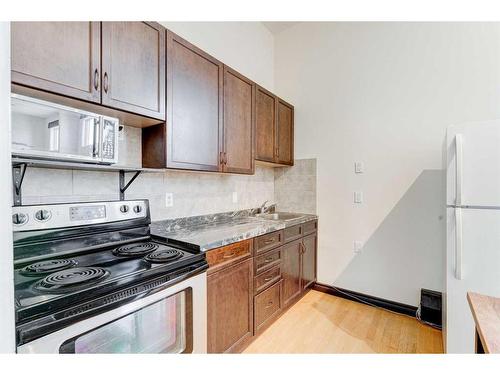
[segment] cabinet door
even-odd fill
[[[249,259],[234,265],[230,266],[214,273],[207,277],[207,298],[208,320],[208,353],[220,353],[238,350],[253,334],[253,259]]]
[[[110,107],[164,120],[165,116],[165,30],[162,26],[155,23],[143,22],[102,22],[102,103]]]
[[[225,66],[224,69],[224,99],[223,103],[224,107],[224,172],[253,174],[254,170],[254,149],[253,145],[254,123],[255,85],[252,81],[242,76],[233,70]]]
[[[101,99],[100,90],[100,39],[100,22],[11,22],[11,58],[12,82],[66,96],[99,103]]]
[[[285,306],[294,300],[301,292],[301,266],[302,238],[284,245],[282,249],[282,266],[283,288],[283,301]]]
[[[294,107],[280,99],[278,100],[278,120],[276,141],[277,153],[277,163],[284,164],[293,165],[293,147],[294,141],[293,137],[294,127]]]
[[[256,139],[256,153],[255,158],[258,160],[270,162],[274,162],[276,158],[276,146],[275,142],[276,128],[276,106],[277,100],[276,96],[261,87],[256,87],[256,123],[255,127]]]
[[[317,241],[317,234],[313,232],[313,234],[306,236],[302,239],[303,243],[302,268],[302,289],[306,289],[309,286],[316,281],[316,263]]]
[[[219,171],[221,167],[219,151],[222,151],[222,96],[223,64],[173,33],[167,32],[167,167],[172,168],[213,171]]]

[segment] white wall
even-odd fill
[[[443,219],[438,204],[444,200],[441,155],[442,143],[446,127],[452,123],[500,117],[500,23],[301,23],[275,36],[275,90],[295,105],[295,158],[317,158],[317,208],[320,219],[319,236],[318,279],[322,282],[417,306],[421,287],[437,290],[443,289]],[[353,205],[353,190],[363,190],[365,198],[364,205]],[[366,170],[363,175],[354,175],[354,161],[364,161]],[[353,239],[365,242],[363,251],[355,256],[353,250]]]
[[[0,140],[0,286],[0,304],[1,308],[0,319],[0,353],[14,352],[15,348],[13,269],[11,214],[12,197],[10,147],[10,26],[8,22],[0,22]]]
[[[159,22],[166,27],[213,56],[269,90],[273,90],[274,86],[273,55],[273,36],[261,22]]]

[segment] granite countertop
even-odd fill
[[[316,215],[306,214],[296,219],[284,221],[285,220],[272,220],[255,217],[250,214],[251,210],[233,212],[176,219],[156,221],[151,224],[151,234],[194,246],[200,250],[205,251],[227,245],[299,224],[318,219]]]

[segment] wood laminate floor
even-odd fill
[[[243,353],[443,353],[441,331],[422,324],[415,319],[316,291],[311,290],[256,339]]]

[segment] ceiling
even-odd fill
[[[284,30],[289,28],[300,22],[262,22],[267,29],[273,34],[275,35],[283,31]]]

